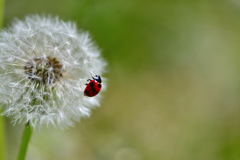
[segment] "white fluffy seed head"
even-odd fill
[[[84,96],[84,92],[86,80],[96,75],[100,75],[103,80],[102,91],[106,87],[105,78],[101,76],[105,71],[106,62],[103,59],[99,50],[92,41],[87,32],[79,32],[76,27],[76,24],[72,22],[64,22],[57,17],[32,15],[27,17],[23,21],[16,19],[8,29],[3,30],[0,34],[0,99],[1,107],[3,111],[3,115],[13,118],[13,122],[26,124],[28,122],[35,127],[40,127],[43,125],[51,126],[51,125],[63,128],[74,125],[74,122],[85,116],[89,116],[92,108],[99,105],[101,93],[94,97],[88,97]]]

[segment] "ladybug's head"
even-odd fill
[[[95,75],[97,76],[93,77],[93,79],[100,83],[102,82],[101,77],[99,75]]]

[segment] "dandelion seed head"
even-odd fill
[[[106,86],[103,75],[105,71],[106,63],[102,57],[98,48],[92,41],[88,32],[79,32],[74,22],[64,22],[57,17],[33,15],[34,16],[28,16],[22,21],[16,18],[9,28],[3,30],[0,34],[0,102],[2,105],[3,115],[13,118],[13,123],[21,123],[25,124],[29,121],[32,126],[39,127],[43,125],[52,126],[58,126],[62,128],[73,126],[75,121],[79,121],[81,117],[89,116],[92,108],[100,105],[101,93],[94,97],[85,97],[83,93],[85,86],[86,80],[97,74],[102,76],[103,82],[103,91]]]

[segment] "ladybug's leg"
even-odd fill
[[[91,81],[91,79],[87,79],[87,81]]]
[[[88,83],[85,83],[85,85],[88,85]]]

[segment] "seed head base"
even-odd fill
[[[60,79],[63,75],[62,76],[63,69],[63,65],[55,58],[49,56],[47,57],[38,57],[34,58],[26,63],[25,67],[24,65],[25,72],[28,76],[28,78],[37,83],[50,84],[54,83]]]

